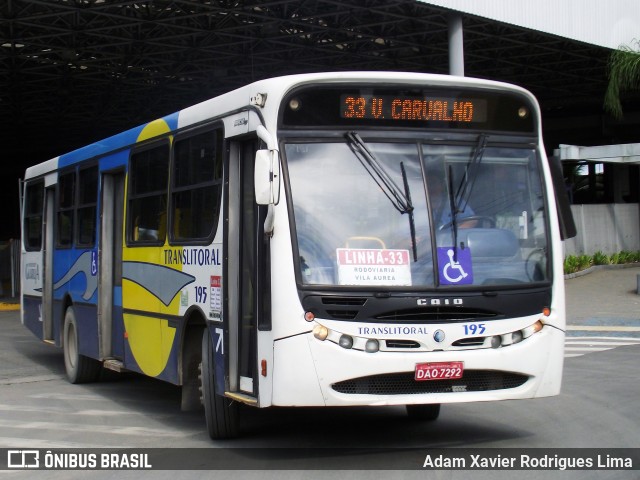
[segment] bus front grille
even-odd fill
[[[528,380],[528,376],[514,373],[485,370],[472,370],[464,372],[464,378],[451,380],[415,381],[413,372],[387,374],[351,379],[333,384],[332,388],[339,393],[350,394],[391,395],[447,393],[488,391],[515,388],[521,386]]]
[[[496,319],[500,317],[496,312],[484,310],[451,306],[443,307],[417,308],[397,310],[381,313],[375,316],[375,320],[389,322],[410,322],[431,323],[454,322],[480,320],[489,320]]]

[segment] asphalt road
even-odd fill
[[[149,472],[91,472],[92,478],[138,478],[144,474],[150,478],[219,478],[223,475],[263,480],[273,478],[423,478],[511,478],[640,479],[640,470],[632,471],[428,471],[418,470],[426,452],[439,448],[529,448],[640,448],[639,371],[640,360],[640,319],[635,308],[640,298],[635,292],[637,269],[599,271],[566,282],[570,328],[567,342],[581,342],[585,345],[567,354],[562,395],[547,399],[444,405],[438,422],[421,424],[410,421],[401,407],[330,409],[244,409],[240,440],[212,443],[205,431],[202,412],[181,413],[179,388],[137,375],[111,375],[91,385],[71,385],[66,382],[61,350],[39,342],[20,325],[17,312],[0,312],[0,448],[78,448],[82,447],[141,448],[244,448],[226,451],[244,471],[222,472],[157,471]],[[26,472],[0,471],[0,479],[18,477],[87,478],[82,472]],[[194,453],[208,455],[205,450]]]

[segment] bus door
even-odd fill
[[[228,368],[229,387],[231,391],[257,398],[258,393],[257,376],[257,331],[263,309],[262,304],[263,280],[266,270],[262,267],[264,255],[262,222],[264,222],[263,207],[259,208],[255,201],[254,182],[254,165],[257,140],[240,142],[232,142],[230,150],[227,214],[229,219],[226,240],[228,259],[225,285],[228,302],[227,318],[229,335]]]
[[[101,179],[102,185],[101,189],[102,195],[101,201],[102,209],[100,219],[99,288],[98,312],[100,359],[114,358],[123,359],[124,335],[122,317],[122,267],[124,190],[125,178],[124,171],[104,172]]]
[[[46,188],[45,194],[44,237],[43,268],[43,297],[41,311],[41,316],[43,324],[43,340],[47,342],[53,342],[54,338],[53,325],[53,258],[55,242],[54,240],[55,208],[55,186]]]

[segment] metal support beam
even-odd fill
[[[463,33],[463,27],[462,16],[458,14],[450,14],[448,21],[448,32],[449,54],[449,71],[450,75],[464,76],[464,56]]]
[[[567,161],[571,160],[582,161],[606,163],[640,164],[640,143],[633,144],[625,144],[594,146],[578,146],[561,144],[554,154],[558,155],[561,161]]]

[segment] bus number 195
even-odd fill
[[[486,329],[485,324],[481,323],[474,323],[470,324],[467,324],[463,325],[464,331],[464,335],[481,335],[485,333]]]
[[[197,286],[195,287],[196,301],[198,303],[206,303],[207,297],[207,291],[206,287]]]

